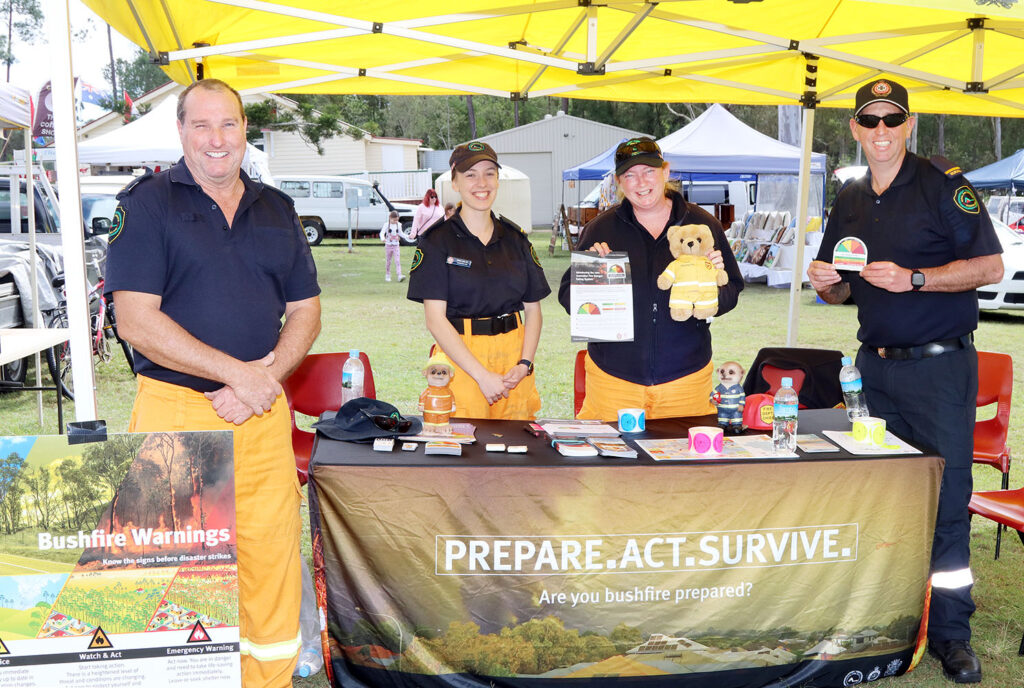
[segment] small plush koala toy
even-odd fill
[[[670,226],[667,231],[669,247],[674,259],[657,279],[657,286],[663,290],[671,289],[669,300],[670,314],[674,320],[683,321],[693,316],[699,319],[708,319],[718,312],[718,287],[728,283],[728,276],[724,270],[715,268],[706,255],[714,249],[714,238],[708,225],[692,225]]]

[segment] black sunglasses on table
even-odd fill
[[[881,116],[866,114],[856,115],[854,119],[859,126],[870,129],[877,128],[880,122],[885,124],[886,128],[894,128],[900,126],[908,120],[909,116],[907,113],[899,112]]]
[[[397,414],[389,416],[379,415],[372,415],[360,408],[360,412],[373,422],[375,426],[381,430],[389,432],[408,432],[412,426],[412,420],[397,417]]]

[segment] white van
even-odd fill
[[[346,200],[346,195],[352,200],[351,221],[354,234],[378,233],[387,220],[392,209],[397,210],[403,227],[411,226],[415,206],[388,201],[374,184],[359,178],[339,176],[321,176],[277,175],[275,179],[277,187],[292,197],[295,203],[295,208],[310,245],[314,246],[320,244],[326,234],[345,233],[349,227],[349,204]]]

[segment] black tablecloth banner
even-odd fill
[[[585,678],[589,685],[758,686],[771,685],[844,686],[904,673],[911,667],[923,613],[942,460],[935,457],[684,466],[491,467],[315,466],[310,499],[318,596],[327,620],[327,639],[334,685],[441,686],[569,686]]]

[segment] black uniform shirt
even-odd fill
[[[891,185],[879,195],[872,190],[870,173],[843,188],[836,199],[817,257],[821,261],[832,262],[834,248],[844,237],[853,236],[865,241],[868,262],[890,261],[904,268],[916,269],[942,266],[953,261],[1001,253],[1002,249],[988,215],[968,181],[950,164],[938,157],[933,162],[908,152]],[[910,347],[958,337],[974,331],[978,323],[978,302],[975,290],[960,292],[913,292],[893,293],[869,284],[857,272],[840,271],[841,277],[850,284],[851,292],[858,307],[859,328],[858,340],[871,347]]]
[[[170,169],[138,180],[121,192],[110,237],[105,288],[108,294],[120,290],[161,295],[161,311],[199,340],[242,361],[259,360],[277,344],[286,303],[319,295],[315,265],[289,196],[240,174],[245,189],[230,229],[219,206],[199,187],[182,160]],[[138,374],[205,392],[219,389],[223,384],[161,367],[136,351],[135,363]]]
[[[492,215],[494,227],[492,237],[486,246],[467,229],[457,213],[420,237],[409,277],[408,298],[413,301],[440,300],[448,302],[446,314],[449,319],[491,317],[522,310],[524,302],[538,302],[551,291],[532,245],[520,229],[506,219]]]

